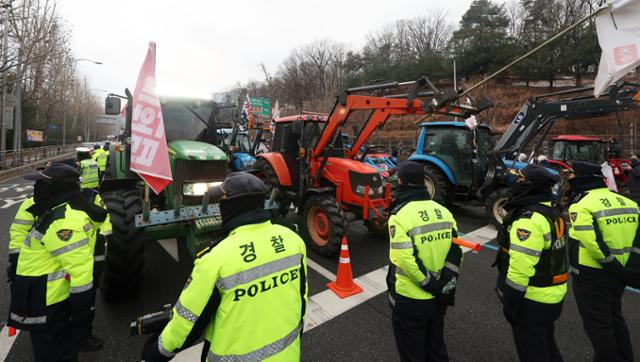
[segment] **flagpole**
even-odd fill
[[[594,17],[604,10],[609,8],[609,4],[605,3],[597,10],[581,19],[577,22],[566,28],[552,37],[520,57],[510,63],[492,74],[478,83],[466,90],[457,97],[460,98],[468,94],[479,87],[502,73],[511,67],[519,63],[530,56],[538,51],[550,43],[554,41],[568,32],[574,29],[585,22]]]

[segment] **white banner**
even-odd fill
[[[594,95],[598,96],[602,94],[606,88],[640,65],[640,0],[610,0],[607,4],[608,8],[600,12],[596,17],[596,24],[598,39],[602,52],[601,58],[595,84]]]

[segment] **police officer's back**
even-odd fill
[[[76,147],[77,157],[79,164],[81,176],[81,188],[91,188],[95,189],[99,187],[99,167],[97,162],[91,158],[91,149],[84,147]]]
[[[571,194],[569,211],[571,220],[570,237],[571,246],[570,251],[573,279],[573,290],[585,330],[594,348],[596,361],[633,361],[633,354],[631,340],[622,312],[621,301],[626,285],[640,287],[640,279],[637,272],[640,244],[638,237],[638,205],[630,199],[611,191],[606,187],[599,165],[586,162],[574,162],[572,167],[577,176],[570,180]]]
[[[81,193],[78,181],[79,172],[71,166],[55,162],[45,170],[27,174],[25,178],[36,181],[34,188],[34,204],[27,210],[35,216],[35,222],[20,251],[15,278],[11,285],[11,300],[9,325],[25,330],[29,329],[36,361],[61,361],[77,359],[76,344],[82,343],[90,332],[94,306],[93,279],[93,260],[86,229],[91,223],[91,217],[105,219],[106,212],[89,204]]]
[[[566,244],[566,230],[565,223],[558,209],[551,204],[553,198],[552,189],[558,179],[541,166],[529,165],[521,170],[517,181],[511,188],[511,197],[505,208],[508,212],[498,235],[499,250],[496,262],[499,273],[496,290],[503,302],[503,313],[511,326],[517,352],[521,361],[562,361],[561,355],[555,341],[554,324],[561,314],[564,297],[567,289],[568,270]]]
[[[107,161],[109,154],[109,152],[101,147],[99,144],[95,144],[94,147],[92,158],[98,165],[100,175],[101,174],[103,174],[106,168]]]
[[[256,177],[247,173],[231,174],[214,194],[224,192],[224,196],[220,203],[225,238],[207,253],[196,260],[194,268],[185,288],[174,306],[172,319],[159,336],[149,339],[143,351],[142,359],[146,361],[163,361],[171,359],[176,351],[191,346],[204,332],[205,344],[201,359],[210,361],[245,360],[295,361],[300,359],[300,338],[307,299],[306,266],[306,250],[303,240],[290,229],[270,222],[268,213],[263,209],[267,187]]]
[[[448,357],[443,335],[445,310],[448,305],[452,305],[458,272],[462,257],[462,252],[459,246],[452,243],[452,238],[457,236],[455,220],[450,212],[443,206],[429,199],[424,182],[424,169],[420,164],[409,161],[401,163],[398,172],[399,184],[396,200],[392,203],[389,224],[390,248],[390,263],[387,281],[392,312],[392,320],[397,347],[402,361],[447,361]]]

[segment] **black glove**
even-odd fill
[[[437,301],[445,306],[454,305],[456,288],[458,273],[455,272],[447,268],[443,268],[440,275],[440,278],[436,278],[436,276],[431,273],[429,273],[430,278],[428,283],[422,287],[424,290],[434,295]]]
[[[91,334],[94,315],[94,304],[95,294],[94,293],[93,288],[79,293],[71,293],[70,299],[71,305],[71,318],[70,320],[72,328],[72,332],[76,342],[79,343],[83,341]]]
[[[9,264],[7,268],[7,283],[11,283],[16,274],[17,263],[19,255],[18,253],[13,253],[15,254],[9,254]]]
[[[166,357],[161,354],[158,347],[158,342],[159,334],[156,334],[149,337],[145,344],[143,348],[141,360],[145,362],[162,362],[169,361],[171,358]]]
[[[457,279],[455,277],[448,282],[443,289],[442,293],[436,296],[436,301],[445,306],[455,306],[455,296]]]
[[[511,287],[504,282],[504,280],[500,280],[498,285],[499,295],[502,290],[503,313],[505,317],[510,324],[517,324],[518,320],[519,309],[524,299],[525,292],[517,290]]]
[[[503,306],[503,313],[508,322],[513,325],[517,324],[520,304],[518,303],[504,303]]]
[[[612,275],[626,285],[630,285],[634,283],[634,279],[638,279],[633,277],[632,273],[623,266],[618,260],[614,258],[611,262],[603,263],[600,264],[604,270],[608,273]]]

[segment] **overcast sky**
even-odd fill
[[[83,62],[78,63],[79,73],[89,79],[97,95],[101,95],[99,90],[122,93],[124,87],[134,88],[138,72],[146,52],[148,41],[157,42],[157,74],[159,91],[163,94],[208,96],[213,92],[226,90],[237,82],[263,78],[258,63],[263,62],[272,73],[292,49],[317,39],[326,38],[341,41],[353,47],[361,47],[368,33],[396,20],[423,15],[435,9],[446,10],[451,23],[457,24],[472,0],[368,0],[244,0],[185,0],[181,1],[151,0],[59,0],[59,11],[72,30],[72,48],[76,58],[89,58],[105,63],[101,66]]]

